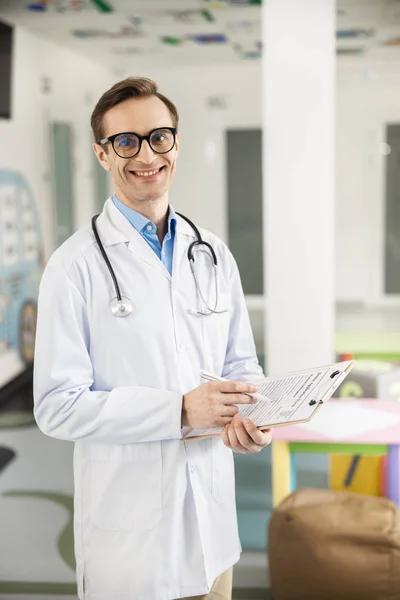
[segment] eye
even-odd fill
[[[119,136],[116,140],[117,145],[122,148],[129,148],[133,147],[138,144],[137,143],[137,139],[133,136],[123,135],[124,136]]]
[[[157,132],[159,133],[154,134],[152,138],[152,141],[156,143],[162,143],[164,140],[165,142],[166,136],[161,132]]]
[[[159,153],[165,153],[172,149],[175,140],[174,135],[169,129],[158,129],[151,134],[150,144],[155,151]]]

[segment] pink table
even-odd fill
[[[274,507],[295,488],[295,478],[293,452],[322,452],[359,455],[387,455],[387,497],[400,505],[400,402],[372,399],[347,398],[345,399],[331,399],[319,411],[310,422],[293,426],[275,428],[273,433],[272,454],[272,491]]]

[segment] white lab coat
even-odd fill
[[[121,293],[133,301],[133,313],[124,319],[113,316],[108,305],[116,291],[89,224],[77,232],[55,251],[47,266],[40,286],[34,380],[35,417],[41,430],[51,437],[74,441],[75,514],[74,523],[78,589],[80,600],[167,600],[208,593],[216,577],[237,562],[241,550],[238,535],[235,500],[233,454],[219,438],[183,442],[181,424],[182,395],[203,383],[199,375],[201,368],[234,380],[253,379],[263,374],[256,358],[253,338],[236,263],[225,244],[208,232],[202,231],[203,238],[213,245],[219,264],[220,305],[230,310],[210,316],[198,316],[196,291],[186,252],[195,235],[189,224],[178,217],[174,250],[172,279],[159,258],[109,199],[96,224],[121,288]],[[214,295],[212,263],[205,252],[196,252],[196,266],[203,293],[211,288],[209,302],[212,307]]]

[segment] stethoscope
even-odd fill
[[[197,310],[197,314],[206,316],[213,314],[221,314],[227,312],[227,309],[221,310],[217,310],[219,297],[218,276],[218,263],[216,254],[211,244],[203,240],[201,235],[197,227],[190,219],[179,213],[176,213],[190,225],[195,233],[197,239],[190,244],[188,248],[187,255],[198,295],[206,309],[205,311]],[[207,248],[212,258],[215,289],[215,303],[213,308],[210,307],[201,291],[195,268],[195,260],[193,250],[196,246],[199,247]],[[132,313],[133,307],[131,300],[125,296],[122,296],[116,276],[106,252],[102,243],[97,229],[96,222],[99,215],[94,215],[91,220],[92,228],[95,238],[101,253],[107,266],[113,282],[116,294],[116,297],[111,300],[110,307],[112,314],[117,317],[125,317]]]

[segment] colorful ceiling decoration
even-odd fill
[[[38,0],[40,1],[28,3],[26,7],[29,10],[35,12],[45,12],[54,10],[59,13],[72,12],[78,12],[84,10],[96,9],[100,12],[107,13],[113,12],[113,7],[107,0]]]
[[[369,29],[355,28],[353,29],[341,29],[337,30],[336,35],[336,39],[351,39],[370,38],[375,35],[375,29]]]
[[[261,20],[262,0],[0,0],[0,19],[3,14],[9,21],[17,23],[85,54],[111,68],[120,71],[133,69],[139,63],[141,68],[146,66],[220,64],[259,60],[262,55],[262,41]],[[345,60],[346,56],[356,60],[361,56],[385,57],[389,52],[397,54],[400,43],[400,0],[337,0],[337,21],[336,42],[338,58]]]
[[[119,40],[129,38],[137,38],[144,37],[144,33],[138,30],[137,28],[128,26],[123,26],[118,29],[114,30],[89,29],[75,29],[71,31],[71,34],[80,39],[91,39],[95,38],[110,39],[117,39]]]
[[[388,40],[382,45],[392,47],[396,47],[400,46],[400,37],[395,38],[390,40]]]

